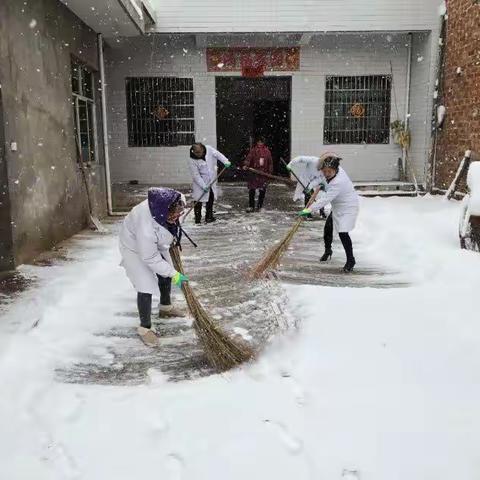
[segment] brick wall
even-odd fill
[[[438,135],[433,187],[446,189],[453,179],[459,163],[465,150],[470,149],[480,153],[480,4],[474,0],[448,0],[447,7],[448,13],[445,57],[443,73],[442,92],[440,103],[446,106],[447,112],[445,123]],[[457,68],[461,68],[461,74],[457,73]]]

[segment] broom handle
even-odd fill
[[[321,189],[319,186],[314,192],[310,198],[309,202],[308,202],[306,207],[304,208],[308,208],[315,202],[316,198],[321,190]]]
[[[223,168],[212,181],[208,186],[209,191],[210,189],[218,180],[225,171],[226,171],[227,167],[223,167]],[[183,224],[186,218],[191,212],[194,208],[198,201],[195,201],[183,217],[182,220],[182,222]]]
[[[285,177],[282,177],[270,174],[250,167],[248,167],[247,170],[258,175],[264,176],[264,177],[283,182],[291,184],[291,180]]]

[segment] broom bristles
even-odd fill
[[[254,351],[246,344],[234,341],[218,326],[214,322],[198,300],[191,287],[188,283],[183,283],[182,289],[190,312],[194,319],[194,329],[197,334],[210,364],[218,371],[224,371],[237,366],[254,358]],[[172,261],[177,271],[184,273],[182,262],[178,247],[171,247],[171,253]]]
[[[298,219],[296,223],[292,226],[283,239],[277,244],[268,250],[262,258],[250,271],[248,277],[250,280],[259,279],[263,277],[267,271],[273,269],[278,266],[279,263],[282,256],[287,249],[300,226],[302,222],[302,219]]]

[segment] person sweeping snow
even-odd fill
[[[201,143],[194,143],[190,150],[190,168],[193,180],[192,187],[192,197],[195,202],[194,211],[196,224],[200,224],[202,219],[202,205],[206,202],[206,211],[205,222],[210,223],[216,220],[213,213],[214,202],[218,195],[218,189],[216,180],[217,174],[217,160],[224,164],[226,168],[230,168],[232,164],[225,156],[214,148],[208,145],[206,146]]]
[[[346,272],[352,272],[356,262],[353,252],[352,242],[349,233],[354,229],[359,209],[359,199],[352,182],[346,173],[340,165],[340,158],[330,153],[323,161],[321,169],[327,181],[326,193],[318,196],[316,200],[310,208],[306,208],[300,212],[300,216],[304,217],[316,211],[320,210],[330,203],[332,207],[332,211],[328,217],[324,227],[324,237],[325,251],[320,260],[322,262],[328,261],[332,255],[333,229],[334,225],[338,233],[346,254],[346,263],[343,269]]]
[[[322,161],[322,157],[310,156],[297,156],[286,165],[287,170],[291,172],[297,183],[293,198],[294,201],[300,200],[304,199],[304,205],[307,206],[313,192],[319,186],[325,187],[327,183],[322,171],[321,172]],[[320,213],[325,219],[324,209],[322,209]],[[306,218],[312,218],[311,214],[306,216]]]
[[[269,174],[273,174],[273,165],[272,156],[270,150],[267,146],[263,137],[259,137],[254,145],[249,152],[245,160],[243,168],[244,170],[248,170],[250,168]],[[258,174],[251,173],[248,180],[249,202],[249,206],[245,212],[250,213],[255,211],[261,211],[264,201],[268,184],[269,182],[268,178]],[[257,206],[255,208],[255,202],[256,190],[259,190]]]
[[[171,301],[171,289],[172,281],[176,286],[181,287],[183,282],[187,282],[188,278],[174,269],[169,251],[170,247],[175,240],[179,240],[181,231],[179,220],[185,208],[185,201],[183,196],[180,192],[167,188],[149,188],[148,193],[148,198],[131,210],[124,220],[121,229],[119,239],[122,260],[121,264],[137,293],[137,303],[140,320],[140,326],[138,332],[144,342],[151,347],[158,344],[156,333],[151,323],[152,295],[160,291],[159,317],[185,317],[184,312],[174,307]]]

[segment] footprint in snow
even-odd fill
[[[360,476],[358,471],[356,470],[350,470],[344,469],[342,473],[342,479],[347,480],[360,480]]]
[[[179,454],[175,453],[171,453],[167,455],[166,460],[167,475],[167,480],[182,480],[184,477],[183,473],[184,467],[184,460]]]
[[[293,455],[297,455],[303,452],[303,444],[302,440],[297,438],[290,433],[287,427],[283,424],[279,422],[273,421],[266,419],[264,423],[268,424],[275,432],[289,453]]]

